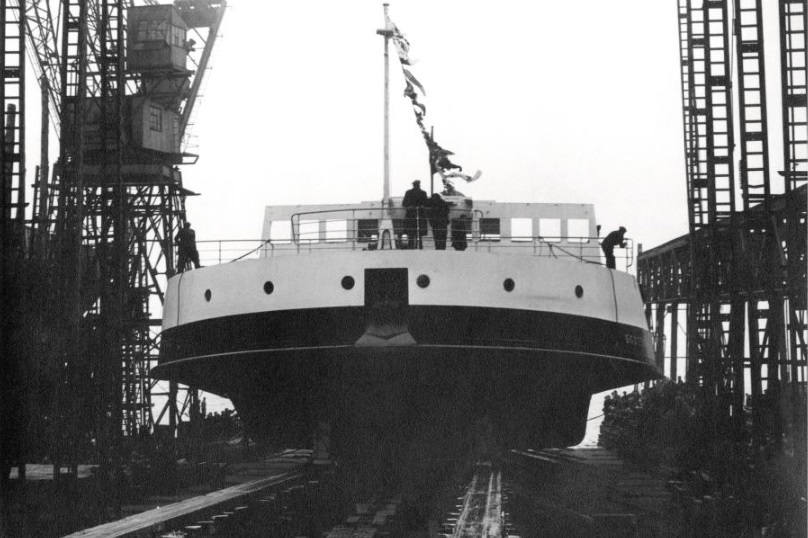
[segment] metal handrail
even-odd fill
[[[323,210],[317,210],[294,213],[290,218],[292,237],[289,241],[293,242],[297,245],[324,242],[335,242],[352,241],[352,248],[356,248],[356,243],[366,243],[371,241],[372,236],[364,238],[359,236],[360,231],[358,223],[363,220],[373,220],[380,221],[385,217],[393,220],[394,228],[397,223],[400,227],[396,232],[396,236],[405,235],[407,230],[405,221],[407,212],[410,208],[398,207],[394,208],[346,208]],[[319,228],[315,233],[317,237],[307,238],[301,231],[302,217],[310,215],[324,216],[330,214],[343,214],[347,217],[337,220],[353,223],[349,230],[346,225],[346,238],[336,237],[328,237],[328,230],[325,230],[325,237],[321,238]],[[482,211],[473,209],[450,209],[448,221],[453,222],[465,215],[469,219],[468,224],[472,242],[479,237],[479,222],[483,215]],[[430,220],[430,207],[420,207],[414,208],[419,212],[415,218],[416,233],[420,232],[419,226],[422,219]],[[321,219],[312,222],[329,222],[329,219]],[[357,212],[366,215],[365,218],[357,217]],[[380,230],[376,228],[377,236]]]
[[[236,262],[246,258],[252,257],[259,258],[261,252],[270,251],[274,250],[275,246],[268,240],[259,239],[243,240],[226,239],[224,240],[207,240],[197,241],[196,243],[202,265],[211,265]],[[252,247],[245,251],[243,244],[248,244]],[[211,258],[211,253],[215,254]]]
[[[238,240],[209,240],[197,242],[202,265],[212,265],[235,262],[246,259],[255,259],[291,253],[304,253],[322,250],[369,250],[365,244],[371,244],[372,238],[365,240],[348,233],[346,229],[346,235],[315,242],[295,242],[291,240],[275,241],[268,239]],[[531,236],[504,236],[486,237],[481,234],[477,225],[467,232],[467,243],[469,251],[508,252],[523,253],[529,249],[531,256],[575,259],[583,263],[604,265],[599,237],[553,237]],[[624,249],[616,248],[614,254],[616,259],[625,262],[625,271],[633,266],[634,244],[633,239],[625,238],[626,245]],[[434,247],[429,240],[423,249],[431,251]],[[451,237],[447,241],[447,249],[452,250]],[[243,244],[249,244],[250,248],[245,249]]]

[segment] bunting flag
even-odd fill
[[[481,176],[482,172],[478,170],[474,175],[470,176],[456,172],[452,172],[448,173],[445,177],[449,178],[458,177],[463,179],[467,182],[470,183],[477,180]]]
[[[426,95],[425,91],[422,85],[412,74],[407,68],[403,68],[403,72],[408,84],[414,85],[416,87],[421,91],[422,95]]]
[[[388,18],[388,27],[392,28],[393,32],[392,40],[397,52],[399,58],[402,65],[410,65],[409,52],[410,45],[407,39],[403,35],[392,21]]]
[[[425,105],[419,102],[417,95],[414,90],[413,85],[407,82],[405,87],[404,96],[410,98],[414,107],[417,107],[420,111],[420,113],[423,117],[426,113],[426,109]],[[417,115],[419,111],[415,111]]]
[[[421,96],[425,96],[426,92],[423,86],[406,66],[411,67],[411,61],[409,56],[410,46],[409,42],[394,23],[387,17],[387,27],[392,30],[391,38],[398,54],[406,84],[404,92],[404,96],[410,99],[418,126],[425,140],[429,153],[431,169],[431,173],[440,175],[444,185],[444,194],[457,194],[452,182],[452,178],[460,178],[468,182],[476,181],[481,175],[481,171],[477,171],[474,175],[470,176],[462,173],[462,167],[451,162],[448,157],[454,154],[440,146],[426,128],[423,120],[426,114],[426,106],[419,101],[419,95],[416,89],[420,91]]]

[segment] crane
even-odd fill
[[[35,357],[47,379],[38,381],[52,389],[34,412],[47,425],[54,463],[75,469],[82,453],[91,450],[110,474],[115,474],[122,443],[167,427],[166,439],[175,439],[179,423],[196,409],[196,390],[171,385],[163,390],[148,375],[157,359],[165,280],[174,273],[174,236],[186,218],[185,198],[193,193],[184,187],[179,166],[196,162],[196,156],[187,151],[200,95],[227,6],[226,0],[177,0],[170,4],[149,0],[1,0],[3,92],[0,97],[5,115],[2,143],[4,253],[13,244],[25,270],[14,272],[16,259],[5,257],[2,274],[4,284],[22,276],[34,285],[22,300],[5,284],[2,297],[25,305],[25,328],[2,327],[3,353],[26,371],[26,357]],[[42,90],[42,157],[32,189],[25,185],[25,57]],[[60,146],[57,161],[49,174],[48,137],[52,129]],[[30,342],[25,354],[13,346],[21,339]],[[12,458],[5,449],[3,476]],[[166,403],[155,413],[152,397]]]

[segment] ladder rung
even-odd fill
[[[808,97],[804,94],[790,94],[786,96],[785,102],[789,106],[805,106],[808,102]]]
[[[746,43],[742,43],[741,48],[742,46],[742,52],[755,53],[760,51],[760,42],[748,42]]]

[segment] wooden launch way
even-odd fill
[[[652,472],[629,465],[609,450],[599,447],[590,448],[513,451],[508,461],[508,474],[518,479],[511,485],[516,491],[513,495],[522,498],[522,514],[514,514],[525,525],[545,530],[539,536],[625,536],[646,535],[661,536],[676,535],[667,532],[678,525],[672,495],[667,482],[658,472]],[[525,521],[525,508],[533,521]],[[520,512],[515,505],[512,511]]]
[[[257,478],[201,496],[197,496],[155,508],[115,521],[71,534],[66,538],[77,538],[150,536],[162,531],[180,526],[186,519],[190,518],[196,521],[199,514],[230,509],[256,494],[271,488],[294,483],[306,476],[302,469],[304,461],[296,451],[290,451],[267,459],[258,466],[252,465],[242,470],[242,478],[263,474],[263,478]]]
[[[680,526],[668,484],[660,474],[643,471],[628,465],[610,451],[602,448],[512,451],[498,466],[481,468],[479,464],[474,478],[452,518],[448,518],[439,531],[445,535],[460,536],[498,536],[506,528],[532,536],[606,536],[673,535],[669,531]],[[163,533],[206,523],[229,514],[230,521],[219,520],[223,524],[260,525],[260,521],[250,518],[259,513],[246,507],[264,499],[271,491],[293,490],[310,478],[306,473],[303,455],[291,451],[243,467],[240,477],[230,477],[243,482],[211,493],[166,504],[120,520],[72,534],[67,538],[159,536]],[[332,528],[328,536],[357,536],[374,526],[381,512],[365,510]],[[398,510],[401,500],[383,503],[385,518],[378,524],[402,523]],[[317,510],[319,505],[307,505],[306,510]]]

